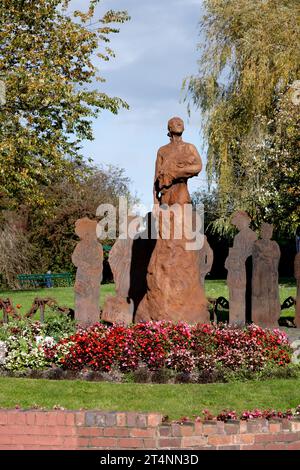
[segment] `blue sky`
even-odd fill
[[[112,36],[111,46],[116,53],[116,58],[108,63],[99,62],[100,74],[106,78],[107,82],[98,86],[111,96],[118,96],[127,101],[130,107],[129,111],[123,110],[116,116],[104,111],[94,123],[94,131],[95,141],[84,143],[83,152],[97,163],[110,163],[123,168],[132,181],[131,189],[138,195],[143,203],[147,205],[151,204],[154,167],[158,148],[169,141],[166,128],[168,119],[177,114],[185,120],[186,130],[184,134],[184,140],[194,143],[202,155],[204,162],[200,132],[201,118],[199,112],[193,114],[188,120],[186,104],[182,102],[183,95],[181,88],[183,79],[197,71],[197,59],[200,53],[196,51],[196,46],[199,41],[198,30],[198,23],[203,13],[201,0],[102,0],[96,10],[96,17],[109,9],[126,9],[131,17],[131,21],[121,26],[121,33]],[[206,186],[204,171],[199,176],[190,180],[190,191]],[[84,9],[87,3],[83,0],[73,0],[72,7]]]

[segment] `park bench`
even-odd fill
[[[50,287],[58,287],[73,286],[73,278],[72,273],[66,272],[64,273],[56,273],[34,274],[19,274],[17,277],[21,289],[27,288]]]

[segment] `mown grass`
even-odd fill
[[[9,291],[0,291],[0,297],[5,298],[10,297],[15,305],[19,304],[22,306],[20,310],[21,313],[26,313],[30,308],[35,297],[51,297],[55,299],[60,306],[74,307],[74,296],[73,287],[60,287],[48,289],[46,288],[27,290]],[[205,283],[206,296],[210,298],[216,298],[222,296],[228,299],[228,289],[226,284],[226,280],[211,280],[207,279]],[[282,279],[280,282],[280,298],[282,303],[288,296],[296,296],[296,285],[294,279]],[[100,301],[100,305],[103,305],[106,297],[114,294],[115,290],[114,284],[105,284],[101,286]],[[295,310],[293,307],[283,311],[281,316],[294,316]]]
[[[45,298],[50,297],[54,299],[58,302],[59,306],[64,306],[74,308],[74,292],[73,287],[57,287],[53,288],[40,288],[29,290],[4,291],[0,291],[0,297],[5,298],[9,297],[13,302],[14,306],[21,305],[20,312],[24,314],[29,311],[32,305],[33,301],[35,297]],[[114,284],[102,284],[100,292],[100,305],[103,305],[106,297],[114,294],[115,290]]]
[[[183,416],[192,416],[201,414],[202,410],[207,408],[216,414],[224,409],[233,409],[238,412],[254,408],[283,410],[294,408],[300,404],[300,379],[280,379],[257,382],[251,381],[235,383],[195,384],[148,384],[126,383],[94,383],[82,381],[53,381],[41,379],[6,378],[0,377],[0,408],[12,408],[17,405],[23,408],[29,408],[37,405],[49,409],[58,404],[67,409],[95,409],[113,411],[159,412],[173,419],[177,419]]]

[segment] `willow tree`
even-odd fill
[[[82,139],[93,139],[91,119],[104,109],[117,113],[120,107],[127,107],[126,103],[119,98],[109,96],[101,91],[101,84],[104,80],[97,70],[96,62],[109,60],[114,54],[109,45],[111,33],[119,33],[118,23],[123,23],[129,19],[126,11],[109,11],[99,18],[95,16],[95,8],[99,0],[91,0],[84,2],[87,8],[86,12],[77,11],[69,13],[72,6],[71,0],[2,0],[0,6],[0,79],[6,86],[5,100],[0,107],[0,181],[2,206],[16,207],[21,203],[31,206],[46,206],[43,188],[60,179],[70,177],[80,170],[83,159],[80,148]]]
[[[218,218],[214,226],[220,231],[226,231],[229,226],[229,216],[235,208],[248,210],[257,226],[263,220],[275,221],[278,229],[293,232],[300,221],[300,210],[299,105],[300,83],[297,79],[300,71],[300,5],[298,0],[204,0],[206,11],[200,23],[200,43],[197,48],[201,53],[198,73],[185,81],[189,106],[194,105],[202,111],[204,130],[208,145],[208,163],[207,168],[209,180],[217,185],[219,199]]]

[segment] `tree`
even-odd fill
[[[29,206],[37,205],[42,207],[47,205],[43,189],[61,178],[75,178],[81,171],[83,159],[80,150],[80,142],[85,139],[92,139],[91,119],[104,109],[117,113],[120,107],[127,107],[126,103],[119,98],[109,97],[95,86],[96,81],[101,82],[105,81],[98,73],[93,60],[96,54],[100,60],[108,60],[115,55],[109,47],[109,34],[120,32],[115,23],[123,23],[129,19],[126,11],[109,11],[101,18],[91,23],[94,18],[95,7],[99,0],[89,0],[88,11],[84,13],[77,11],[69,13],[70,0],[2,0],[0,7],[0,77],[6,88],[6,103],[0,107],[0,170],[1,204],[17,207],[21,202]]]
[[[208,142],[208,173],[210,182],[214,181],[218,186],[219,218],[215,223],[220,231],[227,231],[229,224],[229,216],[236,208],[248,210],[254,221],[254,225],[259,226],[262,220],[275,222],[278,230],[293,234],[300,221],[299,198],[300,176],[299,143],[299,110],[300,100],[295,98],[299,86],[300,56],[299,44],[300,38],[299,20],[300,10],[298,0],[205,0],[206,13],[200,23],[203,40],[199,46],[202,52],[199,62],[199,73],[185,82],[189,104],[198,107],[203,113],[205,135]]]
[[[75,271],[71,259],[71,255],[79,239],[75,233],[75,220],[86,216],[95,220],[97,206],[101,204],[112,204],[117,209],[120,195],[124,197],[130,202],[135,202],[129,191],[130,179],[124,175],[124,170],[110,165],[105,167],[88,167],[84,178],[79,176],[76,181],[63,180],[45,188],[43,196],[48,202],[48,208],[47,215],[42,208],[32,208],[28,215],[27,236],[30,243],[41,255],[39,259],[34,255],[35,270],[44,272],[50,269],[54,271]],[[104,244],[110,244],[110,240],[100,241]]]

